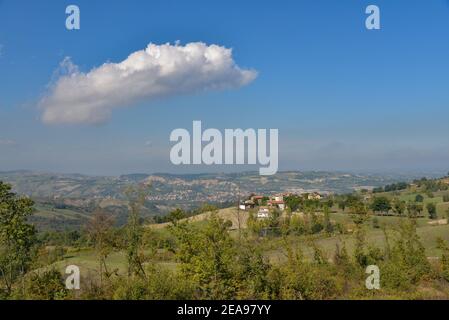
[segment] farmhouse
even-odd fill
[[[263,200],[264,196],[258,195],[255,195],[251,196],[250,200],[254,202],[256,204],[261,204],[262,200]]]
[[[267,203],[269,207],[274,208],[278,208],[283,211],[285,210],[285,203],[283,197],[284,196],[274,196],[269,199]]]
[[[255,205],[254,201],[250,200],[246,200],[248,201],[245,201],[239,204],[239,208],[242,210],[246,210],[244,211],[251,209],[255,207]]]
[[[260,219],[268,219],[270,216],[270,212],[268,208],[266,207],[260,207],[258,212],[257,214],[257,218]]]
[[[307,198],[309,199],[307,200],[321,200],[322,198],[322,196],[318,193],[317,192],[313,192],[313,193],[308,194]]]

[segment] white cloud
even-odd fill
[[[253,70],[245,70],[238,67],[232,57],[232,50],[216,45],[207,45],[203,43],[189,43],[184,46],[167,44],[159,45],[150,44],[146,49],[132,53],[127,59],[119,63],[107,63],[86,73],[80,72],[77,67],[67,57],[62,63],[65,74],[59,74],[46,95],[39,103],[43,111],[42,118],[43,122],[48,124],[67,123],[75,124],[82,123],[94,124],[107,121],[110,117],[113,109],[144,101],[151,101],[156,98],[214,90],[236,88],[249,84],[257,77],[257,72]]]

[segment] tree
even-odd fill
[[[407,209],[409,216],[410,217],[415,218],[419,216],[423,210],[423,205],[419,203],[413,202],[409,202],[407,205]]]
[[[69,293],[65,286],[64,279],[63,275],[59,271],[55,269],[43,271],[43,274],[39,274],[35,273],[31,275],[26,287],[26,298],[36,300],[58,300],[63,299],[67,297]]]
[[[421,203],[424,201],[424,197],[420,194],[418,194],[417,196],[416,194],[415,201]]]
[[[86,227],[89,238],[94,244],[95,250],[99,260],[100,286],[102,285],[103,277],[104,273],[108,279],[111,274],[107,267],[106,260],[112,250],[114,246],[113,232],[114,218],[106,214],[102,210],[97,210],[92,217]]]
[[[284,200],[288,208],[290,208],[292,212],[294,212],[298,210],[302,206],[303,200],[302,198],[298,196],[292,195],[293,196],[288,196],[284,198]]]
[[[427,210],[429,214],[429,218],[432,219],[437,219],[437,215],[436,206],[434,203],[428,203],[426,206]]]
[[[371,206],[370,206],[373,211],[375,212],[388,213],[392,208],[391,203],[389,199],[385,197],[375,197],[372,202]]]
[[[393,202],[392,208],[395,214],[402,216],[404,213],[406,209],[406,202],[395,198]]]
[[[188,222],[182,223],[172,227],[172,231],[176,237],[178,244],[177,257],[181,267],[181,272],[187,279],[191,279],[197,286],[201,295],[209,299],[228,299],[233,298],[237,283],[233,283],[233,276],[234,270],[237,266],[236,260],[236,246],[228,231],[231,223],[218,218],[214,213],[211,217],[207,222],[205,226],[199,230],[191,226]]]
[[[340,199],[339,201],[338,199],[338,208],[343,211],[345,211],[346,207],[346,201],[344,199]]]
[[[441,238],[437,238],[437,247],[443,252],[441,258],[441,269],[443,278],[447,281],[449,281],[449,247],[447,243]]]
[[[346,197],[346,206],[351,208],[358,207],[362,201],[359,195],[355,194],[348,194]]]
[[[169,213],[168,218],[168,219],[172,224],[176,225],[180,220],[185,218],[186,216],[185,212],[181,209],[177,208]]]
[[[416,230],[416,220],[407,220],[400,223],[398,231],[399,235],[391,249],[390,257],[382,266],[382,282],[384,287],[405,290],[414,285],[418,285],[422,278],[431,274],[432,269],[427,257],[424,247],[420,240]]]
[[[140,211],[145,202],[147,191],[144,187],[133,188],[129,187],[125,192],[128,198],[130,210],[129,211],[128,222],[126,226],[126,232],[127,236],[126,243],[126,247],[128,267],[128,277],[135,275],[145,278],[146,274],[143,265],[145,258],[143,243],[143,229],[141,223]]]
[[[330,207],[326,205],[324,207],[324,225],[325,231],[329,234],[331,234],[333,232],[334,228],[330,219]]]
[[[34,202],[27,198],[19,197],[15,194],[11,192],[11,186],[0,182],[0,278],[4,284],[5,294],[10,295],[14,281],[19,278],[23,279],[25,274],[29,269],[32,259],[32,248],[36,240],[36,232],[33,225],[27,223],[27,218],[32,214]]]

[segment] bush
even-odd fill
[[[139,277],[127,278],[118,278],[112,285],[113,289],[112,298],[118,300],[186,300],[195,299],[194,290],[192,284],[187,280],[182,278],[171,271],[158,268],[150,267],[147,273],[147,279]]]
[[[341,294],[343,287],[343,282],[337,276],[333,266],[326,263],[313,263],[306,261],[300,252],[298,254],[289,254],[288,262],[279,268],[273,267],[268,277],[270,285],[272,289],[271,299],[304,300],[309,300],[332,299]]]
[[[390,258],[381,266],[382,273],[383,275],[381,279],[382,283],[382,287],[398,290],[407,290],[412,288],[412,286],[417,286],[422,279],[426,276],[430,276],[431,272],[431,267],[427,259],[423,245],[422,245],[416,232],[416,225],[414,221],[409,221],[400,225],[399,234],[400,236],[394,244],[390,254]]]
[[[26,293],[26,298],[34,300],[56,300],[65,299],[68,295],[68,291],[66,288],[62,274],[56,269],[51,269],[53,270],[46,271],[42,274],[33,274],[27,282],[25,291]]]
[[[428,203],[426,207],[429,214],[429,218],[432,219],[437,219],[437,215],[436,206],[434,203]]]
[[[418,202],[422,203],[424,201],[424,197],[420,194],[418,194],[417,196],[416,194],[415,201]]]

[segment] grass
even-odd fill
[[[36,211],[34,214],[35,216],[40,217],[53,219],[64,220],[78,220],[81,218],[89,218],[89,215],[68,209],[57,209],[44,206],[36,206]]]
[[[353,234],[327,236],[323,234],[312,236],[288,236],[288,242],[294,247],[299,247],[307,258],[313,259],[313,249],[311,245],[311,240],[320,248],[327,258],[331,259],[334,256],[337,244],[341,247],[344,245],[349,255],[353,255],[355,242]],[[437,240],[439,237],[449,242],[449,225],[432,226],[427,223],[431,220],[425,218],[417,219],[417,232],[424,247],[428,257],[437,257],[441,255],[440,250],[436,248]],[[94,274],[98,272],[98,259],[95,252],[91,249],[77,251],[73,250],[69,251],[64,260],[55,263],[55,266],[63,272],[65,271],[65,267],[72,264],[79,266],[82,274]],[[274,238],[268,237],[260,239],[254,239],[255,242],[262,247],[268,259],[273,263],[278,263],[286,259],[283,239],[278,237]],[[366,223],[366,244],[374,246],[382,249],[386,246],[385,236],[383,231],[372,227],[372,222],[373,216]],[[110,271],[116,270],[121,274],[126,274],[126,257],[124,252],[112,252],[107,259],[107,264]],[[377,216],[380,225],[385,225],[391,230],[397,227],[405,218],[394,217],[390,216]],[[351,223],[351,217],[347,214],[339,212],[331,214],[331,219],[340,223]],[[176,268],[177,264],[173,257],[169,259],[159,260],[153,261],[159,265],[171,269]],[[170,237],[169,229],[160,227],[153,230],[158,238],[163,238]],[[200,219],[196,219],[192,222],[199,228],[206,222],[207,214]],[[223,219],[237,210],[220,210],[219,214]],[[394,230],[389,232],[390,242],[394,239]],[[235,230],[231,231],[235,235]]]
[[[344,245],[349,255],[353,255],[355,242],[353,234],[335,235],[330,236],[323,234],[311,236],[288,236],[287,240],[293,247],[299,247],[308,258],[313,258],[313,250],[311,240],[329,259],[334,256],[337,245],[341,247]],[[438,237],[449,242],[449,225],[430,225],[431,220],[427,218],[427,210],[424,209],[425,218],[416,218],[418,235],[426,251],[427,257],[437,257],[441,255],[440,250],[436,248]],[[98,269],[98,259],[93,250],[85,250],[75,251],[71,250],[67,255],[65,259],[56,263],[57,267],[64,271],[66,266],[72,264],[78,265],[82,272],[95,273]],[[414,201],[417,194],[421,194],[424,198],[423,204],[425,209],[426,203],[435,203],[439,218],[446,218],[446,211],[449,207],[449,203],[443,203],[443,196],[447,192],[435,192],[431,199],[427,194],[413,191],[407,190],[399,193],[381,193],[374,196],[386,196],[390,198],[397,197],[405,201]],[[252,239],[260,245],[271,262],[275,263],[286,259],[283,239],[278,237],[256,238]],[[235,237],[239,224],[238,217],[240,213],[240,227],[246,230],[249,213],[244,211],[238,212],[235,207],[217,210],[217,214],[221,219],[232,221],[231,235]],[[371,216],[365,225],[366,231],[366,244],[382,249],[386,246],[385,233],[379,228],[374,228],[373,223],[374,216]],[[376,216],[379,226],[387,226],[390,242],[394,241],[395,234],[394,229],[398,227],[405,218],[390,216]],[[113,252],[108,256],[107,263],[110,270],[116,270],[120,273],[126,273],[126,257],[124,252]],[[151,229],[159,239],[169,239],[171,235],[167,227],[169,223],[149,225],[146,227]],[[345,225],[352,225],[352,220],[350,214],[334,209],[330,216],[332,221]],[[53,210],[49,211],[44,208],[40,208],[39,215],[58,215],[62,218],[70,218],[75,214],[69,210]],[[199,228],[203,226],[212,213],[210,212],[185,219]],[[174,270],[177,264],[172,256],[168,259],[161,259],[155,263]]]

